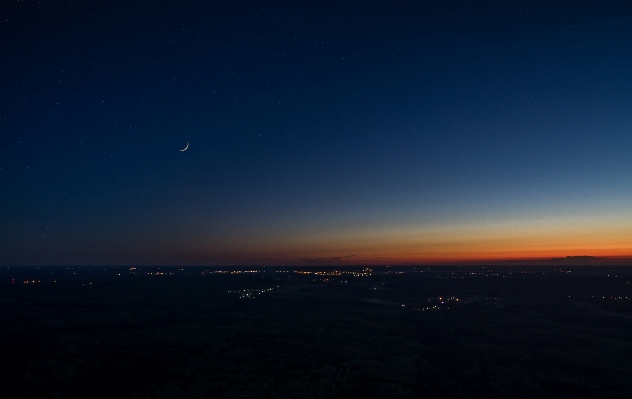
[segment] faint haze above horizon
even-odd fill
[[[632,264],[632,5],[625,1],[577,1],[572,2],[492,1],[392,2],[131,2],[0,2],[0,265],[394,265],[504,263]]]

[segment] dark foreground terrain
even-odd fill
[[[0,398],[455,398],[484,397],[528,398],[591,397],[625,398],[632,395],[632,267],[514,268],[480,266],[465,268],[284,268],[228,269],[214,268],[3,268],[0,272]]]

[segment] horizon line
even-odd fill
[[[543,258],[519,258],[497,259],[455,260],[428,262],[399,262],[371,263],[306,263],[297,262],[293,263],[282,262],[277,264],[273,263],[258,264],[254,263],[221,263],[217,264],[185,263],[180,264],[172,263],[168,264],[150,263],[61,263],[39,264],[5,264],[0,267],[120,267],[228,267],[232,268],[247,267],[365,267],[438,267],[461,266],[622,266],[627,265],[632,266],[632,256],[602,256],[580,255],[570,255],[565,257]]]

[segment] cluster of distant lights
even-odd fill
[[[609,296],[589,295],[591,296],[585,295],[587,296],[581,296],[578,298],[582,298],[601,299],[605,299],[620,300],[624,300],[631,299],[630,297],[626,296]],[[571,296],[567,296],[570,298],[571,298]]]
[[[411,307],[412,310],[419,311],[424,311],[441,310],[443,307],[440,305],[447,305],[451,303],[458,303],[456,302],[465,303],[457,297],[451,296],[453,297],[445,297],[431,298],[426,302],[432,303],[425,307]],[[448,310],[451,309],[447,306],[444,307]],[[405,307],[405,303],[401,306]],[[431,304],[433,303],[438,303],[436,304]]]
[[[348,270],[319,271],[311,271],[295,270],[294,273],[304,275],[327,276],[340,276],[347,275],[345,276],[365,277],[369,277],[373,275],[373,270],[370,268],[365,268],[360,271]]]
[[[420,307],[417,306],[408,308],[414,311],[423,311],[421,312],[429,311],[448,310],[450,309],[449,305],[462,304],[480,301],[498,301],[498,297],[490,297],[480,298],[475,296],[468,298],[460,298],[455,296],[445,297],[433,297],[427,300],[428,305]],[[402,304],[401,307],[406,308],[406,304]]]
[[[259,270],[230,270],[232,271],[226,270],[217,270],[213,271],[205,270],[200,274],[204,276],[208,274],[228,274],[232,275],[249,274],[254,274],[262,272]]]
[[[246,289],[234,291],[226,291],[229,293],[234,293],[238,294],[240,299],[254,299],[262,294],[272,291],[274,289],[280,287],[278,286],[276,287],[272,287],[264,289]]]

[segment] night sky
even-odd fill
[[[249,265],[412,264],[564,257],[569,256],[632,257],[632,3],[628,1],[500,2],[226,2],[1,1],[0,31],[0,265],[132,265]]]

